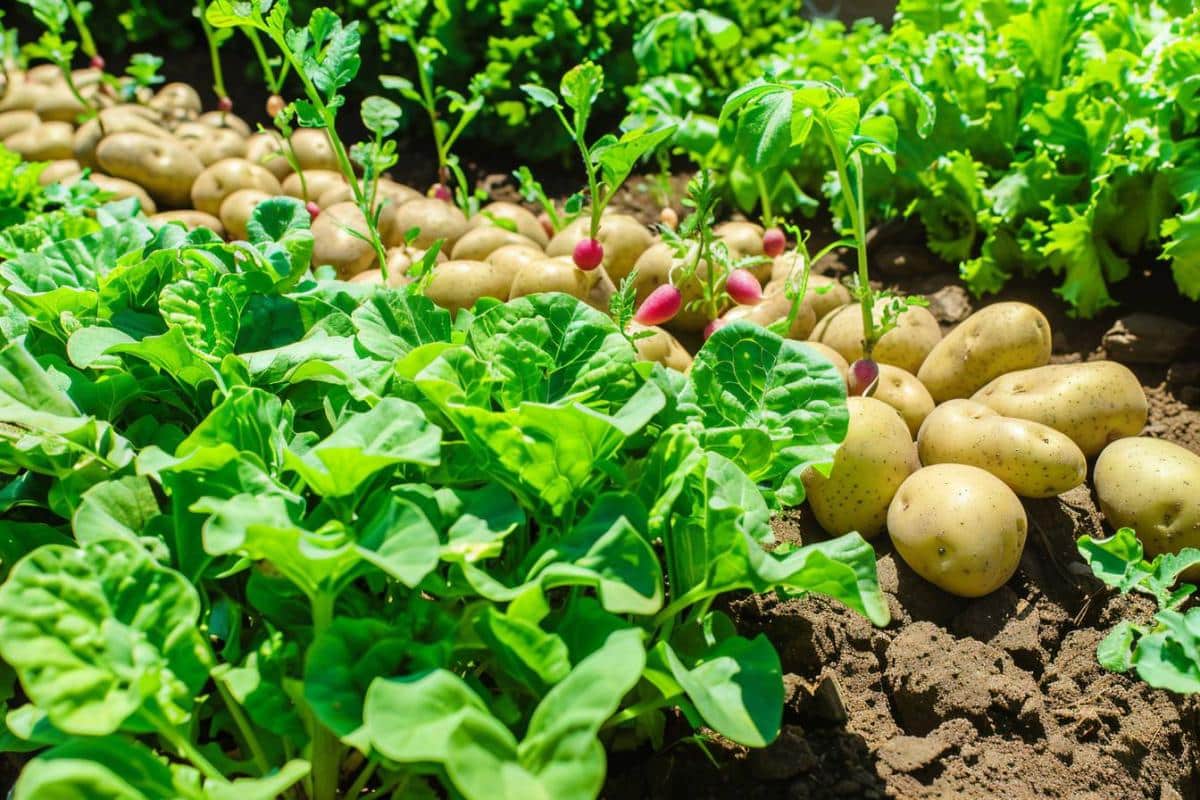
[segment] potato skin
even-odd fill
[[[517,245],[540,249],[535,242],[522,234],[506,230],[497,226],[483,225],[468,229],[455,243],[451,253],[452,259],[485,260],[495,250],[508,245]]]
[[[66,183],[68,178],[72,184],[82,171],[82,166],[74,159],[64,159],[51,162],[39,174],[39,184],[45,186],[55,183]]]
[[[278,133],[266,131],[253,134],[246,139],[246,151],[244,156],[247,160],[264,167],[273,173],[276,178],[282,182],[292,171],[291,165],[283,154],[282,137]]]
[[[969,397],[994,378],[1009,372],[1043,366],[1049,363],[1051,352],[1051,332],[1049,322],[1039,310],[1028,304],[1016,302],[1001,302],[984,307],[970,316],[937,344],[922,364],[917,376],[928,389],[934,400],[940,403],[950,399]]]
[[[655,241],[649,230],[632,216],[613,213],[602,216],[597,238],[604,248],[603,264],[613,282],[618,284],[626,277],[640,258]],[[590,218],[581,217],[559,231],[546,246],[546,254],[551,257],[572,255],[575,245],[587,236],[590,225]]]
[[[840,281],[827,276],[810,274],[805,293],[805,299],[812,307],[818,322],[833,311],[852,302],[852,297],[849,291]],[[764,287],[764,294],[784,291],[790,272],[793,254],[785,254],[776,258],[770,281]],[[799,276],[795,280],[798,287]]]
[[[986,470],[1001,480],[1020,496],[1034,498],[1054,497],[1081,485],[1086,478],[1087,466],[1084,454],[1070,438],[1048,426],[1022,419],[1002,416],[987,406],[970,400],[955,399],[938,406],[926,419],[917,436],[919,456],[923,465],[950,463],[970,465]]]
[[[13,110],[0,112],[0,140],[40,124],[41,120],[35,111],[29,110]]]
[[[536,243],[541,250],[549,244],[549,238],[535,215],[527,209],[514,203],[503,201],[494,201],[481,208],[479,213],[471,217],[468,221],[469,228],[473,229],[480,226],[491,226],[498,227],[492,218],[506,220],[515,224],[517,233],[528,238]]]
[[[242,189],[232,193],[222,202],[219,215],[220,220],[225,229],[227,240],[244,240],[248,237],[247,228],[247,223],[257,205],[265,200],[270,199],[271,195],[257,189]]]
[[[463,308],[470,309],[480,298],[487,297],[505,300],[508,289],[503,277],[489,264],[485,262],[451,260],[436,266],[432,272],[432,278],[424,293],[436,304],[447,309],[455,316]]]
[[[525,264],[514,274],[508,294],[508,300],[539,293],[558,292],[569,294],[581,300],[586,300],[595,282],[594,272],[589,274],[580,270],[568,259],[544,257]]]
[[[74,127],[69,122],[51,121],[21,130],[3,139],[4,146],[20,155],[27,161],[51,161],[73,158],[73,147]]]
[[[157,212],[157,205],[148,193],[139,185],[134,182],[98,173],[93,173],[88,176],[88,180],[105,192],[111,193],[115,201],[135,196],[138,200],[140,209],[145,215],[152,216]],[[73,183],[80,178],[75,176],[63,181],[65,183]]]
[[[763,226],[747,221],[735,220],[723,223],[714,227],[713,232],[718,238],[725,243],[733,260],[750,257],[762,257],[763,261],[746,268],[762,282],[769,281],[773,267],[773,261],[764,257],[763,244]]]
[[[765,327],[778,320],[784,319],[790,311],[791,303],[782,290],[764,295],[759,303],[752,305],[737,305],[728,310],[722,317],[728,320],[743,319]],[[795,317],[786,337],[794,340],[806,340],[816,323],[816,316],[810,304],[805,300],[800,303]]]
[[[896,366],[916,375],[928,354],[942,338],[937,321],[925,307],[911,306],[899,316],[897,326],[880,338],[875,347],[873,357],[878,363]],[[819,321],[809,338],[828,345],[839,352],[849,363],[863,357],[862,340],[864,336],[860,304],[854,303],[834,310]],[[877,303],[874,309],[877,323],[882,315],[882,307]]]
[[[528,263],[546,258],[542,250],[526,244],[508,244],[500,247],[493,251],[484,259],[505,276],[510,285],[520,269]]]
[[[284,194],[306,201],[316,201],[323,195],[331,189],[346,184],[346,178],[339,172],[314,168],[303,170],[303,183],[300,174],[296,173],[289,174],[280,182]]]
[[[1143,544],[1148,559],[1164,553],[1176,553],[1186,547],[1200,547],[1200,455],[1171,442],[1143,437],[1120,439],[1107,446],[1096,461],[1093,478],[1101,509],[1106,519],[1114,528],[1132,527]],[[1184,575],[1190,580],[1195,580],[1200,570],[1193,568]]]
[[[879,364],[879,378],[875,389],[871,396],[896,409],[901,415],[909,429],[911,435],[915,438],[923,422],[934,409],[935,405],[933,399],[922,383],[910,373],[900,368],[887,364]]]
[[[1071,438],[1088,457],[1096,455],[1111,441],[1140,433],[1147,419],[1148,407],[1144,392],[1138,380],[1127,367],[1112,361],[1094,361],[1072,364],[1050,365],[1005,374],[993,380],[973,395],[971,399],[988,406],[1004,416],[1021,418],[1049,426]]]
[[[205,168],[197,177],[192,185],[190,193],[193,205],[196,209],[215,216],[219,214],[221,205],[225,198],[235,191],[248,188],[257,189],[271,195],[279,195],[283,193],[282,186],[272,173],[264,167],[242,158],[227,158],[218,161]]]
[[[897,552],[918,575],[949,593],[968,598],[984,596],[1004,585],[1015,572],[1020,560],[1027,534],[1028,523],[1022,503],[1008,486],[987,471],[968,465],[940,464],[922,468],[909,477],[897,491],[887,514],[888,531]]]
[[[803,479],[809,504],[817,521],[828,533],[836,535],[856,531],[866,538],[877,536],[883,531],[892,498],[905,479],[919,468],[916,449],[905,422],[896,410],[876,399],[867,397],[850,397],[847,402],[849,413],[849,428],[846,438],[836,452],[832,469],[828,479],[812,469],[805,472]]]
[[[203,162],[177,141],[135,132],[124,132],[108,135],[96,146],[96,160],[106,173],[133,181],[144,187],[156,200],[173,207],[183,207],[189,203],[192,185],[204,169]]]
[[[340,166],[325,129],[301,128],[294,131],[290,140],[291,147],[302,170],[319,170],[338,171]]]
[[[102,110],[97,118],[87,120],[75,130],[72,143],[73,156],[82,166],[94,168],[98,167],[95,152],[99,143],[105,136],[120,132],[136,132],[167,139],[171,139],[171,134],[154,121],[146,118],[143,107],[121,105]],[[101,120],[105,124],[102,132],[100,124]]]
[[[439,199],[422,197],[399,204],[392,214],[392,236],[386,243],[390,246],[404,244],[404,236],[411,228],[419,228],[419,233],[411,245],[423,249],[430,247],[437,239],[443,239],[442,249],[452,253],[455,245],[467,230],[466,216],[455,206]]]
[[[340,203],[324,210],[312,223],[313,244],[312,263],[314,267],[327,264],[335,268],[339,278],[346,280],[368,269],[378,268],[377,254],[370,241],[367,223],[358,207],[353,203]],[[353,235],[351,231],[357,232],[360,236]]]
[[[650,331],[655,335],[634,340],[639,360],[659,363],[665,367],[685,373],[689,371],[693,360],[691,355],[674,336],[657,326],[646,326],[631,321],[629,329],[631,335],[644,331]]]
[[[150,218],[156,222],[165,224],[178,222],[184,225],[189,231],[201,227],[206,227],[223,237],[225,233],[224,227],[217,217],[198,210],[179,210],[157,213]]]

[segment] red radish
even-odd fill
[[[579,241],[576,245],[573,252],[573,261],[579,269],[586,271],[593,270],[601,264],[604,256],[604,250],[602,244],[594,239],[586,238]]]
[[[725,318],[718,318],[709,322],[707,326],[704,328],[703,335],[704,340],[706,340],[729,323],[729,320]]]
[[[850,366],[848,377],[849,394],[853,396],[864,396],[870,391],[877,381],[879,376],[879,367],[875,361],[868,359],[860,359],[853,362]]]
[[[786,247],[786,238],[783,232],[777,228],[770,228],[763,234],[763,250],[765,255],[772,258],[776,257],[782,254]]]
[[[743,305],[750,305],[759,302],[762,298],[762,286],[756,277],[745,269],[735,269],[728,276],[725,287],[728,294],[736,302]]]
[[[272,119],[282,112],[285,106],[285,101],[279,94],[272,94],[268,99],[266,103],[266,111],[268,116]]]
[[[450,190],[445,184],[437,183],[430,187],[429,196],[447,203],[452,201],[452,195]]]
[[[233,101],[227,96],[223,96],[218,99],[218,110],[223,113],[230,113],[233,109]]]
[[[537,219],[548,238],[553,238],[556,232],[554,228],[553,223],[548,213],[543,212],[538,215]]]
[[[673,230],[677,227],[679,222],[678,215],[672,207],[664,207],[660,213],[660,222],[664,225]]]
[[[680,290],[671,284],[665,284],[652,291],[638,309],[633,318],[636,322],[646,325],[659,325],[672,319],[679,312],[682,302],[682,296]]]
[[[90,59],[90,67],[95,70],[104,71],[106,64],[105,59],[101,56],[97,54]]]
[[[311,220],[315,220],[321,212],[320,206],[315,201],[308,201],[305,207],[310,216]]]

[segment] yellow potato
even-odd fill
[[[504,277],[488,263],[482,262],[451,260],[437,266],[432,273],[432,278],[425,293],[433,302],[456,315],[460,309],[470,309],[480,298],[487,297],[505,300],[508,290]]]
[[[761,225],[745,221],[729,221],[714,227],[713,232],[727,247],[730,255],[734,261],[748,257],[763,257],[763,238],[764,230]],[[772,271],[772,260],[764,257],[764,261],[747,267],[762,283],[768,281]]]
[[[18,154],[27,161],[51,161],[73,158],[72,144],[75,128],[68,122],[43,122],[36,126],[24,129],[5,138],[3,144],[10,150]]]
[[[137,106],[121,105],[102,110],[97,117],[86,121],[75,130],[72,142],[73,157],[83,166],[95,169],[99,166],[95,154],[96,148],[101,140],[107,135],[122,132],[137,132],[170,140],[172,135],[156,121],[146,116],[146,109]]]
[[[536,243],[541,250],[549,244],[549,238],[541,224],[533,213],[523,207],[511,202],[495,201],[485,206],[475,215],[468,220],[468,226],[473,229],[480,226],[496,226],[494,219],[500,219],[516,224],[516,233],[528,238]]]
[[[454,244],[451,257],[456,260],[484,260],[494,251],[504,246],[523,246],[540,249],[534,241],[523,235],[497,227],[484,225],[471,228]]]
[[[387,261],[388,273],[386,282],[389,287],[396,288],[412,282],[414,278],[408,273],[411,266],[422,258],[426,251],[403,247],[395,247],[387,250]],[[384,284],[383,270],[375,268],[366,270],[351,277],[348,282]],[[439,250],[434,263],[441,263],[449,260]]]
[[[306,171],[313,170],[321,170],[340,171],[340,166],[327,134],[324,129],[302,128],[295,131],[290,138],[290,143],[301,169]]]
[[[33,111],[36,105],[39,94],[44,91],[44,87],[33,81],[17,77],[10,83],[0,100],[0,112],[8,112],[18,110],[24,110]]]
[[[810,274],[805,293],[805,299],[812,306],[816,319],[821,320],[831,312],[851,302],[852,298],[848,289],[836,279],[825,276]],[[764,295],[784,291],[788,274],[785,269],[779,277],[772,273],[771,279],[764,287]],[[775,259],[777,265],[781,259],[790,259],[789,253]],[[798,274],[793,279],[798,287],[800,278]]]
[[[915,445],[904,421],[897,411],[881,401],[866,397],[850,397],[847,402],[849,413],[849,428],[846,438],[837,451],[829,478],[814,469],[807,470],[803,477],[809,504],[818,523],[830,534],[841,534],[856,531],[866,538],[874,537],[883,531],[890,503],[900,485],[919,467]]]
[[[723,315],[724,319],[731,321],[742,319],[765,327],[776,321],[784,318],[790,313],[791,302],[782,291],[764,295],[759,303],[752,305],[737,305],[731,308]],[[798,340],[805,340],[811,332],[816,322],[815,314],[810,304],[802,300],[790,327],[787,338]]]
[[[332,189],[346,185],[346,178],[338,171],[315,169],[304,169],[302,173],[290,173],[282,180],[281,185],[284,194],[306,201],[315,201]]]
[[[1139,435],[1146,422],[1148,411],[1147,399],[1139,381],[1129,369],[1115,362],[1095,361],[1072,364],[1050,365],[1005,374],[993,380],[977,392],[971,399],[988,406],[1004,416],[1030,420],[1051,427],[1071,438],[1088,457],[1096,455],[1109,443],[1119,438]]]
[[[896,366],[916,375],[923,361],[941,338],[940,329],[936,320],[926,308],[912,305],[899,316],[897,326],[880,338],[875,347],[873,357],[878,363]],[[863,337],[862,308],[855,302],[831,312],[819,321],[809,338],[826,344],[836,350],[850,363],[863,357]],[[876,303],[874,309],[876,323],[882,318],[883,303]]]
[[[257,189],[270,195],[277,196],[283,193],[282,186],[270,171],[263,167],[241,158],[227,158],[219,161],[205,168],[194,181],[190,193],[193,207],[214,216],[220,213],[221,204],[230,194],[240,189]]]
[[[215,128],[196,122],[188,122],[177,127],[174,132],[175,136],[192,152],[198,157],[206,167],[225,159],[243,159],[247,153],[246,137],[231,129]]]
[[[545,254],[541,249],[525,244],[510,244],[499,247],[487,256],[484,260],[493,265],[493,267],[506,277],[510,286],[517,273],[522,267],[531,262],[546,258]]]
[[[509,300],[536,293],[557,292],[569,294],[583,300],[587,298],[596,281],[596,270],[590,273],[579,270],[569,259],[545,257],[528,263],[519,269],[513,278],[509,292]]]
[[[190,189],[204,167],[198,158],[177,142],[136,132],[122,132],[106,136],[96,148],[96,158],[101,168],[108,174],[133,181],[144,187],[156,200],[170,206],[183,207],[190,201]]]
[[[41,124],[39,116],[33,110],[13,110],[11,111],[0,112],[0,142],[10,136]]]
[[[220,220],[226,231],[226,235],[229,240],[246,240],[248,235],[247,230],[247,223],[257,205],[265,200],[270,199],[272,195],[257,189],[242,189],[232,193],[222,202],[219,215]]]
[[[611,213],[602,216],[597,238],[603,248],[604,254],[602,264],[613,281],[618,283],[626,277],[639,259],[654,242],[654,238],[647,228],[630,215]],[[546,254],[552,257],[571,256],[577,243],[588,236],[590,229],[590,216],[584,215],[558,232],[546,246]]]
[[[345,280],[365,270],[378,267],[377,255],[370,241],[367,223],[358,207],[352,203],[340,203],[322,211],[312,223],[313,245],[312,266],[331,265],[336,269],[339,278]]]
[[[1028,524],[1023,506],[1011,489],[990,473],[977,467],[957,464],[941,464],[922,468],[904,481],[897,492],[887,514],[888,531],[897,552],[917,574],[945,591],[963,597],[979,597],[990,593],[1006,583],[1017,570],[1026,539]]]
[[[34,109],[42,120],[47,122],[52,121],[64,122],[75,124],[89,109],[70,90],[64,83],[43,89],[38,95]]]
[[[1020,496],[1035,498],[1053,497],[1079,486],[1085,481],[1087,466],[1084,454],[1070,438],[1048,426],[1022,419],[1002,416],[987,406],[970,400],[956,399],[941,404],[927,417],[918,434],[918,450],[922,465],[953,463],[975,466],[995,475]]]
[[[403,244],[408,231],[414,228],[419,229],[419,233],[411,245],[421,248],[427,248],[440,239],[444,240],[441,248],[452,253],[454,246],[467,230],[466,216],[455,206],[450,203],[434,198],[423,197],[408,201],[396,207],[392,215],[392,228],[394,239],[388,241],[389,246]]]
[[[885,403],[899,411],[913,437],[916,437],[922,424],[929,414],[934,411],[935,404],[925,386],[912,374],[898,367],[886,364],[879,364],[879,379],[871,396]]]
[[[80,164],[75,159],[64,159],[54,161],[47,165],[38,176],[40,185],[45,186],[55,183],[68,183],[67,179],[78,177],[82,171]]]
[[[937,344],[919,368],[918,377],[937,402],[968,397],[994,378],[1009,372],[1043,366],[1049,363],[1051,352],[1051,332],[1049,323],[1039,310],[1028,304],[1016,302],[1002,302],[984,307],[970,316]]]
[[[173,82],[162,86],[155,94],[148,104],[152,108],[166,116],[179,117],[193,117],[199,114],[203,107],[199,95],[193,87],[185,83]]]
[[[111,195],[111,200],[121,200],[131,197],[136,197],[141,211],[148,216],[157,213],[157,205],[147,192],[139,185],[130,181],[98,173],[91,173],[87,179],[105,192]],[[72,183],[80,177],[64,181],[64,183]]]
[[[377,185],[375,194],[377,203],[386,201],[388,207],[384,211],[385,215],[394,214],[394,209],[403,203],[422,197],[420,193],[408,186],[385,179],[380,179]],[[343,181],[340,185],[332,187],[317,199],[318,205],[324,208],[340,202],[349,202],[354,201],[354,192],[351,186]]]
[[[292,173],[292,168],[284,154],[282,144],[283,140],[281,135],[275,132],[265,131],[253,134],[245,140],[246,151],[244,157],[250,161],[266,168],[281,182]]]
[[[158,213],[151,216],[152,221],[165,224],[180,223],[189,230],[203,227],[214,231],[218,235],[223,237],[225,233],[224,227],[218,218],[205,212],[193,210],[177,210]]]
[[[1148,560],[1165,553],[1176,553],[1186,547],[1200,547],[1200,455],[1169,441],[1138,437],[1121,439],[1107,446],[1096,461],[1093,478],[1100,507],[1106,519],[1114,528],[1129,527],[1134,529],[1142,543]],[[1194,581],[1200,571],[1193,567],[1184,577]]]
[[[640,360],[658,363],[665,367],[686,373],[691,367],[692,357],[676,338],[658,326],[646,326],[631,321],[629,331],[631,335],[644,331],[653,332],[653,336],[636,339],[635,346]]]
[[[251,135],[252,129],[246,121],[233,113],[217,111],[210,111],[197,116],[196,122],[214,129],[231,131],[241,136],[243,139]]]

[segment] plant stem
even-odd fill
[[[759,193],[764,227],[769,228],[773,226],[774,219],[769,191],[762,177],[761,173],[755,172],[755,183]]]
[[[281,90],[282,79],[276,77],[263,47],[261,39],[253,28],[247,27],[242,29],[250,41],[262,69],[269,88],[272,93],[277,93]]]
[[[388,780],[379,788],[362,798],[360,800],[378,800],[398,788],[403,788],[407,783],[410,777],[406,775],[392,778]],[[351,800],[349,794],[346,800]]]
[[[591,161],[590,154],[585,139],[585,130],[575,130],[575,140],[584,162],[585,170],[587,174],[591,207],[590,236],[593,240],[597,238],[601,215],[603,208],[595,175],[595,168]]]
[[[865,214],[862,197],[861,160],[857,165],[855,182],[851,183],[846,159],[836,146],[833,133],[826,120],[821,119],[820,123],[825,134],[828,146],[833,157],[850,219],[856,244],[860,307],[862,312],[864,336],[863,343],[863,358],[870,358],[877,339],[873,312],[874,294],[870,287],[864,218]]]
[[[679,695],[668,696],[661,696],[641,701],[618,712],[611,717],[601,726],[601,730],[606,730],[637,718],[645,714],[671,705]]]
[[[438,180],[445,186],[449,186],[448,153],[439,124],[439,116],[431,82],[417,41],[414,36],[409,36],[409,42],[414,58],[424,107],[429,117],[435,145],[438,168]]]
[[[92,36],[87,26],[83,16],[80,12],[76,4],[71,0],[66,0],[66,4],[71,18],[76,27],[79,34],[81,47],[85,53],[90,57],[95,57],[98,53]]]
[[[360,773],[355,781],[347,791],[344,796],[348,800],[352,800],[361,794],[372,776],[373,776],[379,765],[379,761],[370,761]]]
[[[222,66],[219,53],[219,47],[213,30],[207,21],[205,14],[205,7],[203,2],[197,2],[198,14],[207,44],[211,63],[214,83],[213,88],[219,99],[228,96],[224,83]]]
[[[207,778],[223,783],[228,783],[221,773],[187,738],[183,736],[167,721],[156,716],[147,716],[157,732],[171,744],[180,755],[190,762]]]
[[[312,748],[311,759],[313,782],[313,800],[335,800],[337,795],[341,749],[341,745],[336,736],[313,715],[312,720]],[[324,591],[316,594],[312,599],[312,611],[314,627],[314,639],[319,638],[328,628],[333,620],[335,596],[332,592]]]
[[[271,769],[268,759],[244,711],[221,680],[217,678],[214,682],[238,729],[250,750],[256,765],[262,774],[266,775]]]

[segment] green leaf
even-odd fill
[[[1097,659],[1101,666],[1110,671],[1117,672],[1127,672],[1133,668],[1133,652],[1136,641],[1144,631],[1139,626],[1129,621],[1122,621],[1115,626],[1098,645],[1096,651]]]
[[[560,681],[570,672],[571,667],[566,646],[558,635],[545,632],[534,623],[502,613],[493,608],[486,608],[475,622],[475,631],[487,646],[489,658],[494,659],[502,671],[540,695]]]
[[[527,95],[535,102],[547,108],[555,108],[560,107],[558,96],[552,91],[541,86],[533,84],[522,84],[520,88]]]
[[[1156,618],[1158,628],[1140,637],[1133,655],[1133,663],[1140,677],[1152,686],[1182,693],[1194,694],[1200,692],[1200,608],[1191,608],[1185,613],[1167,610],[1159,612]]]
[[[604,182],[610,191],[615,192],[625,181],[639,160],[656,149],[675,133],[677,127],[673,125],[652,130],[642,128],[624,133],[620,139],[606,144],[598,144],[590,151],[593,162],[599,165]]]
[[[757,171],[767,170],[779,163],[793,145],[793,92],[785,87],[777,87],[759,95],[743,111],[738,121],[736,139],[737,150],[745,156],[751,169]]]
[[[200,602],[195,589],[182,575],[156,565],[141,548],[125,540],[104,540],[77,549],[55,545],[44,546],[20,561],[0,590],[0,654],[17,672],[27,694],[62,731],[79,736],[103,736],[119,730],[142,711],[166,715],[173,725],[183,721],[209,671],[198,629]]]
[[[586,129],[590,112],[603,88],[604,80],[604,73],[601,67],[593,63],[585,61],[569,70],[564,75],[560,84],[560,93],[564,101],[575,113],[575,129],[581,133]]]
[[[13,789],[13,800],[77,800],[82,797],[91,800],[152,800],[176,795],[171,769],[151,751],[135,741],[113,736],[98,738],[76,738],[59,745],[43,753],[26,765]]]
[[[256,204],[246,225],[249,241],[263,256],[272,269],[271,277],[275,283],[291,283],[298,279],[308,268],[311,262],[313,247],[313,239],[310,227],[311,217],[302,201],[289,197],[273,197]]]
[[[433,342],[449,342],[451,338],[451,317],[448,311],[437,306],[425,296],[402,291],[379,289],[368,296],[352,315],[357,334],[356,340],[368,353],[380,359],[393,360],[400,358],[420,346]]]
[[[362,121],[366,128],[378,137],[388,137],[397,130],[402,116],[402,109],[392,101],[380,96],[370,96],[363,101],[361,108]]]
[[[82,494],[80,503],[72,519],[72,526],[76,539],[82,544],[105,539],[124,539],[134,541],[148,529],[152,521],[161,515],[160,509],[149,480],[140,476],[126,476],[121,478],[96,484]]]
[[[297,759],[292,759],[268,776],[260,778],[239,778],[228,782],[206,779],[204,788],[208,800],[276,800],[308,775],[312,769],[309,762]]]

